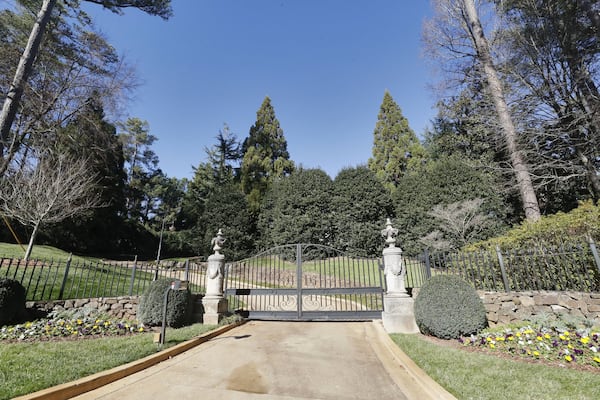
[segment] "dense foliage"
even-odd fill
[[[382,238],[377,234],[385,225],[386,218],[394,217],[394,208],[388,191],[371,170],[364,166],[353,168],[346,168],[340,171],[333,182],[333,190],[332,207],[335,212],[333,223],[335,230],[333,247],[357,255],[380,255],[383,245]]]
[[[406,175],[399,185],[393,197],[396,217],[395,224],[400,230],[398,236],[400,245],[408,254],[416,254],[426,246],[419,241],[431,232],[439,228],[439,222],[429,214],[436,204],[450,204],[458,201],[477,197],[484,200],[480,211],[490,217],[479,233],[473,237],[473,241],[485,239],[503,231],[506,223],[506,217],[510,210],[498,189],[498,180],[492,172],[478,169],[456,157],[449,157],[438,160],[433,160],[421,168]]]
[[[589,200],[583,202],[575,209],[567,213],[559,212],[553,215],[545,216],[536,223],[524,222],[508,231],[503,235],[473,244],[467,249],[478,249],[499,246],[503,249],[526,248],[531,248],[560,245],[566,243],[582,243],[591,238],[600,243],[600,207]]]
[[[300,169],[288,177],[275,181],[266,195],[258,221],[258,228],[260,233],[261,247],[268,248],[277,245],[293,243],[311,243],[331,245],[333,240],[333,227],[334,223],[331,202],[333,186],[331,178],[324,172],[318,169]]]
[[[482,301],[473,287],[459,277],[452,275],[437,275],[428,280],[421,288],[415,302],[414,310],[416,322],[422,333],[444,339],[450,339],[477,333],[487,326],[486,312]]]
[[[163,313],[166,290],[170,287],[172,281],[165,279],[154,280],[141,298],[137,315],[138,320],[143,324],[150,326],[161,325],[163,318]],[[191,296],[189,289],[184,290],[169,290],[166,317],[166,325],[172,327],[179,327],[184,326],[189,323],[192,311]]]
[[[344,168],[335,178],[316,168],[296,172],[284,134],[269,96],[259,106],[255,121],[240,141],[225,124],[215,137],[215,144],[199,152],[192,179],[169,177],[160,170],[159,160],[152,147],[156,140],[147,122],[134,116],[124,121],[109,120],[109,115],[125,115],[124,101],[136,85],[135,75],[76,2],[56,2],[22,97],[12,129],[0,139],[0,173],[9,175],[31,161],[34,151],[49,150],[90,160],[90,172],[98,176],[98,191],[102,206],[42,229],[36,243],[49,244],[75,252],[114,258],[155,258],[160,240],[162,257],[209,256],[209,242],[219,228],[228,239],[223,252],[232,259],[242,258],[261,248],[277,244],[306,241],[327,244],[355,254],[379,254],[382,248],[379,233],[387,216],[399,230],[399,243],[408,255],[425,249],[455,249],[499,235],[525,217],[512,155],[502,135],[501,122],[482,64],[464,13],[466,1],[436,0],[436,16],[425,27],[430,53],[444,56],[434,58],[445,85],[437,104],[438,113],[429,132],[414,132],[392,95],[386,90],[374,121],[373,144],[367,166]],[[490,44],[490,54],[510,106],[509,112],[517,132],[519,153],[529,168],[542,214],[558,213],[556,219],[543,218],[538,224],[525,224],[497,240],[477,245],[510,248],[550,241],[554,237],[598,238],[596,206],[589,202],[569,216],[563,215],[584,200],[598,201],[600,180],[598,74],[598,5],[593,2],[511,0],[479,3],[480,21]],[[0,89],[6,94],[39,9],[39,1],[21,0],[0,12]],[[132,7],[168,19],[172,13],[170,1],[90,1],[119,14],[124,7]],[[32,231],[11,219],[0,227],[0,240],[25,242]]]
[[[25,289],[18,281],[6,278],[0,278],[0,326],[8,324],[13,322],[17,322],[24,317],[25,311],[26,294]]]

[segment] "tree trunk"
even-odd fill
[[[40,223],[36,223],[33,228],[26,251],[24,257],[24,261],[28,260],[31,254],[33,247],[34,242],[36,237],[39,230]]]
[[[527,221],[537,221],[541,215],[538,202],[529,171],[518,148],[516,130],[509,112],[497,72],[489,51],[489,45],[486,38],[473,0],[462,0],[463,8],[473,43],[477,52],[479,62],[483,67],[488,86],[499,118],[501,128],[515,175]]]
[[[44,0],[43,3],[31,32],[26,46],[22,54],[13,79],[8,92],[5,98],[0,116],[0,158],[5,165],[11,160],[4,160],[5,152],[8,143],[10,131],[17,112],[18,106],[28,78],[31,73],[34,61],[38,53],[39,48],[45,29],[57,0]]]

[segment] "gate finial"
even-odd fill
[[[381,235],[386,238],[385,243],[390,247],[395,247],[396,237],[398,233],[398,229],[392,227],[392,224],[390,218],[386,218],[386,228],[381,231]]]
[[[215,252],[215,254],[220,254],[219,252],[224,244],[226,240],[223,236],[222,231],[223,230],[219,229],[216,237],[214,237],[211,241],[211,245],[213,245],[213,249]]]

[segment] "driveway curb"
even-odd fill
[[[411,359],[400,349],[385,330],[381,320],[376,320],[372,322],[377,332],[378,339],[387,352],[392,356],[392,360],[396,368],[399,367],[409,376],[410,380],[405,380],[402,373],[400,376],[392,376],[398,385],[405,389],[408,395],[412,393],[412,398],[423,400],[427,399],[436,400],[458,400],[428,375]],[[386,360],[381,357],[384,364],[387,369]],[[397,375],[392,372],[391,375]],[[393,368],[388,369],[393,371]]]
[[[14,398],[13,400],[60,400],[69,399],[73,397],[98,388],[145,369],[173,357],[245,323],[245,320],[239,322],[221,327],[192,339],[133,362],[104,371],[73,381],[55,386],[22,396]]]

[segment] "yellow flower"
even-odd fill
[[[548,333],[547,332],[544,336],[545,339],[551,339],[551,335]]]
[[[143,327],[139,327],[138,331],[140,332],[144,332],[144,328]]]
[[[519,332],[517,332],[516,335],[517,337],[521,337],[521,333]]]
[[[77,322],[78,325],[80,325],[84,322],[80,319],[78,319]]]
[[[495,348],[495,344],[494,343],[490,343],[489,346],[492,350],[493,349]]]
[[[571,334],[567,331],[565,331],[564,334],[565,336],[569,336]]]
[[[593,358],[593,362],[594,361],[600,364],[600,357],[596,356]]]
[[[535,357],[539,357],[540,355],[541,354],[537,351],[534,351],[533,354]]]
[[[569,355],[567,355],[564,357],[567,362],[571,362],[573,360],[571,356]]]
[[[536,337],[537,341],[542,341],[543,339],[543,337],[542,336],[538,336]]]
[[[497,338],[496,336],[496,341],[504,341],[505,339],[504,337],[498,336]]]
[[[559,339],[565,341],[563,340],[567,340],[567,338],[563,335],[559,335]]]
[[[569,344],[566,346],[570,349],[573,349],[573,346],[570,344]]]
[[[487,337],[486,340],[488,342],[492,342],[492,338],[491,337]]]
[[[589,337],[585,336],[586,337],[582,337],[580,340],[582,344],[586,344],[589,343],[590,339]]]

